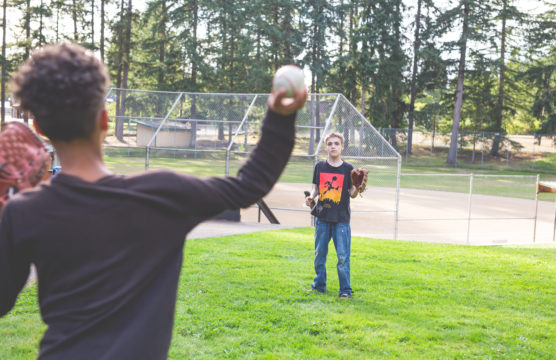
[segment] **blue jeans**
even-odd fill
[[[337,269],[339,281],[339,293],[352,293],[350,282],[350,261],[351,239],[351,231],[349,223],[329,223],[316,218],[315,225],[315,253],[314,264],[316,275],[311,288],[315,290],[322,291],[326,291],[326,259],[328,252],[328,247],[331,237],[333,240],[337,255]]]

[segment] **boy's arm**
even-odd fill
[[[312,208],[315,206],[315,202],[317,201],[318,193],[318,184],[317,186],[318,181],[317,177],[319,176],[318,167],[316,164],[313,173],[312,185],[311,192],[307,195],[305,199],[305,203],[307,207]]]
[[[8,209],[9,205],[4,207],[2,214],[2,219],[0,222],[0,317],[9,312],[14,305],[19,293],[25,284],[29,274],[30,263],[27,257],[22,251],[15,248],[11,234],[11,230],[8,218]]]
[[[282,102],[284,91],[270,95],[268,105],[269,109],[264,120],[260,139],[256,147],[251,153],[248,159],[238,172],[237,177],[215,177],[207,179],[201,179],[185,176],[178,176],[179,188],[183,189],[181,195],[184,197],[180,199],[186,214],[205,217],[214,215],[228,209],[244,208],[256,202],[269,192],[279,177],[287,163],[293,147],[295,138],[295,125],[296,111],[303,107],[307,96],[306,89],[302,89],[292,103],[290,98]]]
[[[312,199],[316,199],[318,195],[318,188],[316,184],[312,184],[312,189],[311,196],[314,198]]]
[[[353,184],[352,187],[350,189],[350,196],[351,198],[355,198],[359,193],[359,191]]]

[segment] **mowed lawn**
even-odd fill
[[[177,304],[170,359],[464,359],[554,359],[556,352],[556,247],[476,247],[381,240],[354,237],[352,243],[352,283],[355,293],[353,299],[338,299],[338,283],[335,267],[335,252],[331,246],[328,265],[329,288],[326,294],[308,292],[312,278],[313,236],[310,227],[216,238],[194,239],[187,242]],[[23,292],[11,313],[0,320],[0,359],[29,359],[36,356],[39,338],[46,327],[40,321],[36,301],[36,286],[30,286]]]

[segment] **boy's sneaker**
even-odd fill
[[[351,294],[349,293],[342,293],[338,296],[341,298],[346,299],[351,298]]]

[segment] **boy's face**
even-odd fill
[[[340,138],[336,137],[330,137],[326,142],[326,148],[329,156],[334,157],[340,156],[344,148],[344,146]]]

